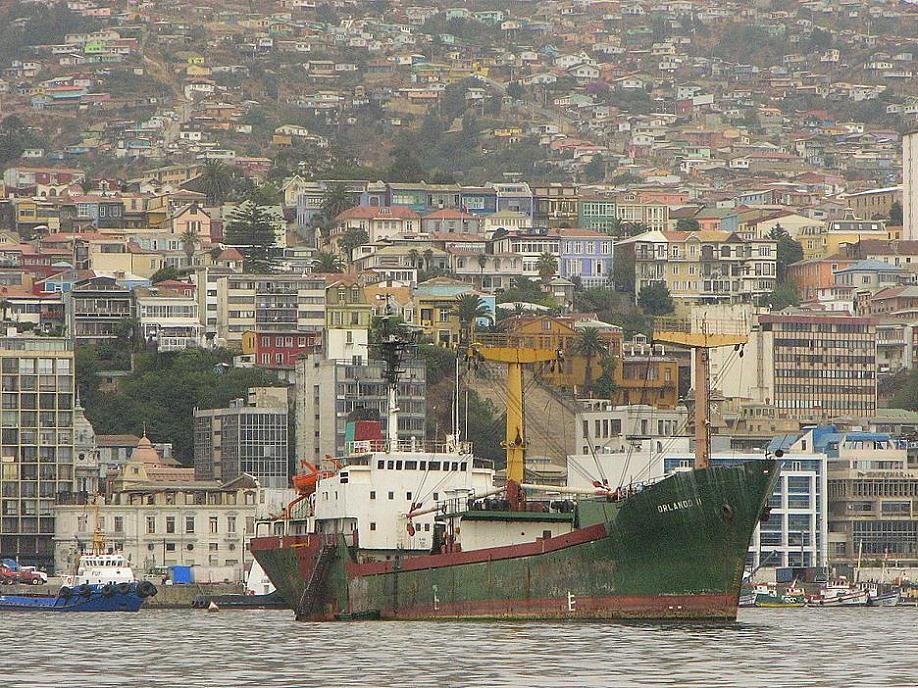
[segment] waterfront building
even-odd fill
[[[865,561],[875,563],[882,559],[910,565],[918,565],[918,466],[909,461],[907,442],[894,440],[890,434],[861,431],[836,432],[833,426],[812,430],[814,446],[828,456],[829,534],[829,556],[832,563],[855,565],[860,557]]]
[[[138,574],[163,574],[168,566],[192,566],[194,582],[241,581],[252,560],[246,543],[255,533],[255,523],[281,510],[295,496],[291,489],[266,488],[250,475],[242,474],[233,480],[225,482],[195,480],[189,469],[165,470],[157,467],[157,456],[150,443],[138,447],[125,469],[138,472],[134,479],[118,489],[94,498],[80,495],[55,506],[54,557],[55,571],[73,571],[79,555],[90,550],[96,527],[103,533],[107,550],[123,555]]]
[[[53,567],[54,506],[57,496],[74,492],[74,402],[75,378],[72,342],[62,338],[40,337],[0,337],[0,369],[2,373],[2,414],[0,426],[0,558],[12,558],[24,564]]]
[[[273,394],[259,395],[251,404],[235,399],[228,408],[214,409],[194,409],[194,477],[199,480],[229,481],[244,473],[254,476],[264,487],[283,488],[289,485],[288,436],[288,409],[285,388],[269,388]]]

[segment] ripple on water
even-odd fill
[[[215,615],[191,610],[145,610],[137,614],[0,614],[0,675],[6,685],[28,688],[97,687],[166,688],[407,686],[421,688],[500,687],[713,686],[834,688],[918,686],[918,663],[912,652],[918,609],[742,610],[739,623],[723,625],[678,625],[578,623],[423,623],[381,622],[318,624],[295,623],[287,611],[225,611]]]

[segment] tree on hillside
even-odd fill
[[[171,266],[164,266],[152,275],[150,279],[152,284],[154,285],[162,281],[178,279],[180,275],[175,267]]]
[[[462,332],[463,342],[467,343],[471,342],[474,331],[475,325],[480,318],[491,318],[491,313],[479,296],[475,294],[465,294],[459,297],[457,304],[454,310],[458,318]]]
[[[369,236],[365,229],[358,228],[348,228],[337,242],[340,249],[345,256],[347,261],[350,262],[352,258],[352,253],[355,248],[365,245],[369,242]]]
[[[613,256],[613,281],[615,290],[619,292],[634,294],[635,288],[635,264],[632,251],[627,248],[616,246]]]
[[[249,272],[270,272],[271,262],[269,253],[275,242],[275,230],[272,218],[265,208],[247,201],[238,206],[230,213],[226,227],[226,242],[239,250],[244,259],[244,271]]]
[[[186,255],[188,268],[193,266],[193,258],[198,244],[200,240],[198,234],[189,229],[182,234],[180,238],[185,255]]]
[[[322,204],[321,211],[328,220],[333,220],[341,213],[355,205],[355,200],[352,194],[348,192],[345,184],[336,184],[326,191]]]
[[[594,327],[587,327],[580,331],[574,342],[574,351],[585,358],[584,390],[589,393],[592,393],[594,381],[593,376],[593,361],[595,357],[601,357],[608,353],[608,347],[601,337],[598,329]]]
[[[202,173],[194,180],[188,184],[189,187],[206,195],[208,204],[214,206],[222,204],[227,198],[233,189],[235,182],[233,171],[224,163],[216,160],[212,160],[205,163]]]
[[[787,268],[792,264],[798,262],[803,259],[803,250],[801,245],[791,237],[788,233],[780,224],[776,224],[769,233],[769,238],[777,242],[776,275],[779,284],[787,279]]]
[[[680,231],[697,231],[700,226],[698,220],[691,218],[678,218],[676,225],[676,229]]]
[[[584,166],[582,171],[584,179],[589,182],[599,182],[604,181],[606,172],[606,163],[601,154],[595,154],[588,163]]]
[[[78,387],[87,417],[99,434],[131,433],[140,434],[144,429],[155,441],[172,442],[177,458],[187,464],[193,459],[193,409],[224,408],[232,399],[244,397],[249,387],[278,385],[277,377],[261,368],[225,368],[232,360],[232,352],[221,350],[188,349],[179,352],[136,354],[134,369],[120,380],[117,390],[113,392],[100,389],[100,378],[96,373],[107,365],[101,358],[101,346],[85,345],[76,349]]]
[[[245,194],[245,199],[257,205],[264,206],[275,206],[281,204],[281,196],[277,187],[269,183],[259,185],[253,185]]]
[[[675,310],[675,306],[668,288],[664,282],[654,282],[641,288],[638,298],[638,304],[645,313],[651,316],[660,316],[669,314]]]
[[[421,181],[424,176],[424,170],[419,160],[415,157],[413,152],[409,146],[405,145],[400,145],[393,152],[392,161],[390,165],[387,169],[385,179],[392,182],[412,183]]]
[[[342,259],[336,254],[328,252],[320,251],[313,255],[312,273],[338,273],[343,271]]]
[[[891,204],[889,215],[889,224],[893,226],[903,226],[903,211],[902,204],[898,201],[896,201]]]
[[[536,269],[543,284],[547,284],[556,274],[558,270],[558,258],[549,252],[543,252],[538,258],[536,262]]]
[[[782,282],[777,284],[772,292],[766,298],[767,304],[772,311],[779,311],[789,306],[795,306],[799,304],[800,298],[796,285],[790,282]]]

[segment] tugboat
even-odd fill
[[[95,612],[111,612],[116,611],[137,612],[147,599],[157,594],[156,586],[147,581],[137,581],[129,564],[122,555],[105,553],[103,534],[97,526],[93,536],[93,553],[79,557],[77,574],[65,577],[65,582],[56,595],[44,594],[0,595],[0,611]]]
[[[396,391],[403,358],[412,351],[411,336],[398,330],[387,306],[386,332],[376,352],[386,364],[389,404],[386,440],[351,442],[339,466],[323,475],[286,510],[282,534],[252,538],[250,549],[299,621],[374,619],[608,619],[735,620],[748,542],[779,477],[779,462],[770,457],[730,467],[710,465],[708,348],[741,345],[746,337],[673,329],[656,335],[696,349],[696,458],[694,470],[677,472],[652,484],[615,486],[596,481],[593,493],[526,482],[523,366],[562,364],[563,352],[546,350],[507,335],[482,336],[464,347],[466,362],[493,361],[507,366],[506,485],[494,485],[494,469],[474,458],[469,443],[459,441],[458,422],[445,443],[399,439]],[[540,492],[564,497],[538,498]]]

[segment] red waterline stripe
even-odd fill
[[[601,523],[551,538],[541,539],[534,542],[462,552],[406,557],[399,562],[399,571],[414,571],[499,560],[527,557],[556,551],[603,538],[607,533],[605,525]],[[392,573],[394,564],[391,560],[382,562],[348,563],[347,570],[349,577],[371,576]]]

